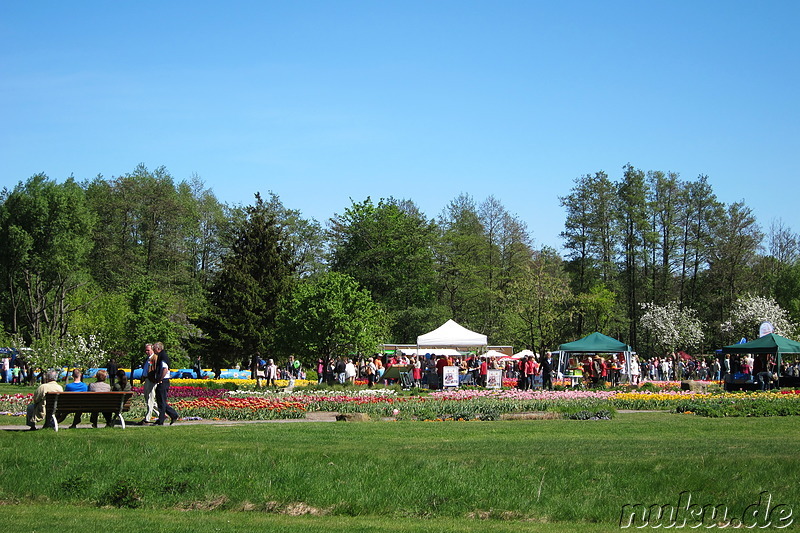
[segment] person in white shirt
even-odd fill
[[[345,366],[345,378],[347,382],[354,383],[356,377],[357,371],[356,373],[356,368],[352,360],[353,359],[348,359],[348,360]]]

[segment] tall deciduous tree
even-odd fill
[[[651,246],[653,235],[649,230],[647,197],[648,189],[644,172],[629,164],[624,167],[623,177],[618,187],[619,203],[617,213],[620,229],[619,233],[621,241],[622,258],[621,283],[626,304],[626,312],[629,325],[628,344],[637,345],[637,326],[640,310],[640,299],[644,297],[649,282],[648,273],[652,267],[647,251]]]
[[[93,276],[104,289],[124,289],[130,280],[143,275],[153,278],[159,286],[177,288],[186,285],[191,275],[191,264],[193,259],[187,251],[185,236],[198,221],[192,218],[186,202],[181,200],[171,175],[162,167],[152,172],[140,164],[132,173],[110,180],[99,177],[87,185],[87,193],[99,223],[94,235],[95,243],[92,265]]]
[[[525,275],[532,256],[530,235],[524,222],[517,216],[510,214],[497,198],[490,196],[478,205],[478,213],[485,236],[485,248],[480,255],[483,259],[483,267],[482,271],[483,283],[487,289],[487,297],[480,309],[481,315],[478,323],[481,331],[498,342],[510,342],[510,331],[506,330],[502,318],[506,300],[513,283]]]
[[[330,221],[331,270],[347,274],[369,291],[373,299],[385,307],[389,316],[391,338],[396,342],[410,342],[439,318],[435,305],[435,275],[433,262],[434,224],[425,219],[413,203],[391,199],[379,201],[376,205],[368,198],[360,203],[354,202],[344,213],[335,215]]]
[[[750,209],[740,202],[729,205],[725,213],[716,220],[711,228],[714,245],[709,250],[709,260],[710,264],[709,277],[711,308],[716,311],[715,323],[720,324],[729,314],[736,299],[747,292],[752,284],[752,270],[763,235]]]
[[[221,269],[212,284],[209,293],[209,314],[197,322],[208,340],[208,359],[218,364],[227,364],[243,361],[250,361],[258,354],[265,354],[274,347],[274,337],[275,321],[281,299],[289,292],[296,267],[291,248],[275,216],[264,203],[260,195],[256,194],[255,205],[245,208],[246,218],[233,230],[234,239],[229,253],[222,258]]]
[[[152,280],[148,278],[143,278],[132,285],[126,296],[128,309],[125,319],[124,351],[132,356],[134,361],[140,357],[145,343],[163,342],[166,346],[170,347],[170,355],[174,359],[173,366],[185,365],[189,360],[178,356],[184,355],[180,349],[182,338],[186,336],[190,330],[184,319],[182,314],[177,311],[175,303],[172,299],[157,288]]]
[[[595,295],[589,294],[600,285],[615,294],[617,287],[617,253],[618,245],[616,217],[617,213],[616,187],[605,172],[600,171],[592,175],[586,175],[577,179],[570,195],[560,199],[567,212],[567,220],[565,224],[565,231],[561,234],[565,241],[569,261],[568,268],[573,274],[573,290],[581,301],[596,301]],[[580,335],[586,328],[585,319],[588,313],[576,313],[575,333]]]
[[[687,183],[685,216],[683,218],[683,229],[679,299],[682,305],[698,308],[702,303],[700,297],[700,284],[701,273],[708,269],[710,251],[713,245],[711,228],[715,220],[719,219],[722,215],[723,206],[716,198],[706,176],[702,174],[696,181]]]
[[[276,194],[269,192],[269,198],[265,203],[269,211],[273,213],[285,236],[286,241],[291,245],[291,249],[294,256],[294,261],[297,265],[296,275],[301,278],[318,274],[326,270],[325,259],[325,236],[322,228],[317,220],[303,218],[299,210],[287,208]]]
[[[491,289],[487,284],[485,255],[489,245],[474,199],[470,195],[462,194],[449,203],[439,218],[440,235],[436,246],[436,264],[441,303],[447,308],[452,319],[466,326],[480,331],[484,330],[482,306],[491,298]]]
[[[383,314],[379,306],[373,301],[369,292],[361,287],[351,276],[337,272],[330,272],[300,281],[284,301],[277,320],[280,351],[288,354],[315,355],[327,361],[338,356],[369,353],[375,350],[384,332]]]
[[[568,276],[563,267],[563,261],[554,250],[547,248],[535,252],[531,261],[526,264],[523,274],[512,283],[506,299],[504,315],[510,335],[509,341],[516,345],[529,346],[532,350],[542,353],[556,345],[562,338],[565,327],[569,324],[571,309],[574,303]]]
[[[789,265],[796,263],[800,258],[800,235],[791,231],[789,227],[785,225],[782,219],[772,220],[768,235],[768,253],[777,260],[780,264]]]
[[[663,305],[675,297],[674,281],[674,275],[677,269],[677,254],[680,232],[680,215],[683,211],[684,200],[683,189],[676,173],[657,171],[648,172],[648,180],[650,184],[652,216],[652,230],[658,237],[653,250],[653,263],[656,267],[653,271],[653,287],[652,300]]]
[[[181,206],[181,212],[185,214],[182,223],[182,234],[188,270],[196,285],[204,288],[208,286],[212,274],[219,268],[222,256],[227,250],[231,216],[227,207],[219,202],[212,190],[205,188],[204,183],[195,175],[190,181],[179,183],[177,187],[178,201]]]
[[[787,310],[793,323],[800,323],[800,261],[793,264],[783,268],[778,276],[774,292],[776,301],[782,308]]]
[[[4,190],[0,207],[0,254],[3,258],[0,270],[7,300],[6,312],[12,333],[21,334],[29,341],[49,337],[63,338],[68,332],[69,316],[78,309],[69,298],[87,281],[86,263],[91,247],[90,235],[94,225],[94,218],[88,207],[83,189],[71,178],[60,184],[40,174],[16,186],[13,191]]]

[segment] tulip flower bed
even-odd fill
[[[186,386],[208,388],[219,388],[233,390],[238,390],[242,389],[249,390],[259,390],[259,386],[255,379],[222,379],[218,380],[200,379],[192,379],[176,378],[171,380],[172,387],[179,386]],[[304,380],[294,380],[294,386],[298,388],[305,387],[316,384],[316,381]],[[275,388],[283,389],[289,386],[289,381],[278,379],[275,384]],[[266,380],[261,379],[261,388],[265,387]]]
[[[18,393],[16,394],[0,394],[0,415],[24,416],[26,412],[27,406],[33,399],[33,393]]]
[[[171,386],[168,393],[171,400],[189,398],[203,398],[226,397],[230,392],[226,389],[211,389],[202,387],[190,386]],[[138,394],[143,394],[143,387],[133,387],[131,390]]]
[[[198,381],[194,380],[174,380],[169,392],[171,403],[185,419],[263,420],[303,418],[309,412],[364,413],[375,419],[390,418],[401,420],[492,420],[509,413],[555,413],[567,418],[606,418],[618,410],[666,410],[712,417],[737,416],[775,416],[800,415],[800,394],[795,391],[743,393],[706,393],[671,390],[641,390],[617,391],[595,390],[507,390],[467,389],[408,393],[395,388],[381,389],[345,388],[341,390],[296,390],[292,392],[279,392],[259,390],[230,390],[220,387],[228,382],[215,383],[217,389],[198,386],[175,386],[178,381]],[[0,414],[22,416],[33,394],[0,394]],[[136,387],[129,418],[133,419],[144,415],[145,406],[141,388]]]
[[[303,403],[289,399],[282,399],[274,397],[229,397],[204,397],[178,400],[170,404],[179,412],[181,417],[188,417],[204,419],[249,420],[296,419],[305,417],[306,408]]]
[[[641,391],[632,391],[628,392],[595,390],[572,390],[556,391],[534,390],[525,391],[513,390],[492,391],[486,390],[474,390],[470,391],[439,391],[431,394],[431,396],[454,400],[462,400],[476,398],[494,398],[518,407],[517,410],[528,411],[546,411],[560,408],[565,404],[575,407],[584,407],[610,406],[615,409],[638,410],[649,410],[672,409],[680,401],[696,397],[699,393],[684,391],[663,391],[659,392]]]
[[[675,407],[675,412],[693,414],[710,417],[753,417],[776,416],[800,416],[800,394],[793,394],[785,394],[777,392],[726,393],[688,399],[678,403]]]
[[[704,393],[688,391],[664,390],[659,392],[643,391],[618,392],[612,397],[611,402],[617,409],[636,410],[657,410],[674,409],[680,402],[688,400],[702,401],[712,395],[708,393]]]
[[[462,390],[458,391],[439,391],[424,395],[401,395],[391,389],[366,390],[297,392],[280,397],[305,404],[307,411],[330,411],[342,413],[362,412],[376,418],[387,417],[409,420],[493,420],[505,413],[537,411],[573,412],[580,410],[593,412],[614,410],[606,400],[615,393],[609,391],[600,393],[576,391],[555,392]],[[233,394],[242,395],[248,393],[238,392]]]
[[[702,414],[697,405],[716,405],[721,401],[737,403],[747,399],[750,416],[800,414],[800,396],[774,393],[732,394],[714,394],[685,391],[635,392],[570,390],[566,391],[470,390],[435,391],[425,395],[403,395],[392,389],[366,389],[347,391],[300,391],[278,394],[237,391],[229,394],[248,398],[257,394],[303,405],[306,412],[329,411],[344,413],[361,412],[376,418],[385,417],[416,420],[477,419],[495,419],[504,413],[538,412],[554,412],[566,415],[578,413],[614,413],[616,409],[637,410],[669,410]]]

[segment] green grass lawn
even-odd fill
[[[764,491],[800,514],[800,426],[796,417],[713,419],[663,413],[620,414],[612,421],[574,421],[564,420],[469,422],[278,423],[219,426],[195,425],[54,431],[9,431],[0,436],[0,495],[4,524],[12,531],[71,531],[92,522],[91,517],[119,516],[122,525],[145,530],[152,521],[169,523],[163,530],[176,531],[338,531],[547,531],[583,529],[590,531],[617,529],[623,504],[676,504],[681,491],[689,491],[697,504],[725,504],[736,517]]]

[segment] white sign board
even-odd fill
[[[486,388],[500,389],[502,386],[502,370],[498,369],[487,369]]]
[[[443,388],[452,387],[459,387],[459,366],[445,366],[443,369]]]

